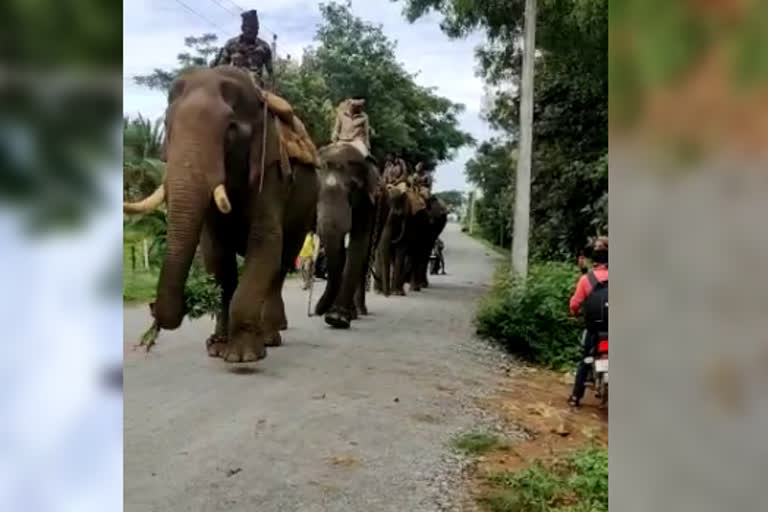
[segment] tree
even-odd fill
[[[531,190],[531,256],[540,259],[570,259],[598,229],[607,234],[607,104],[607,39],[608,21],[607,0],[577,0],[570,2],[539,0],[536,29],[537,57],[535,65],[536,85],[533,110],[534,115]],[[477,51],[480,73],[493,93],[485,116],[494,128],[506,131],[513,144],[519,137],[519,98],[513,86],[519,84],[522,65],[519,40],[522,35],[524,0],[485,1],[481,0],[405,0],[405,14],[412,21],[434,9],[443,15],[441,26],[451,37],[462,37],[475,28],[485,29],[490,41]],[[495,231],[495,226],[480,231]],[[485,194],[490,194],[489,189],[482,187]]]
[[[172,70],[154,69],[152,73],[133,77],[133,81],[138,85],[166,92],[168,91],[175,77],[180,73],[191,68],[207,66],[220,49],[216,45],[218,38],[217,34],[207,33],[199,37],[191,36],[186,37],[184,41],[184,46],[189,50],[177,54],[178,66]]]
[[[464,193],[458,190],[449,190],[435,193],[434,195],[444,203],[451,212],[456,212],[460,211],[463,206],[465,202],[465,197]]]
[[[158,119],[154,123],[138,115],[136,119],[124,119],[123,134],[123,166],[124,196],[130,200],[136,200],[147,196],[152,193],[162,180],[164,173],[164,164],[160,159],[163,140],[162,119]]]
[[[381,159],[389,152],[401,152],[406,160],[414,164],[420,161],[442,162],[451,159],[458,148],[474,142],[470,135],[458,129],[458,116],[465,107],[435,94],[433,89],[419,86],[414,81],[415,76],[408,73],[395,58],[395,43],[384,34],[382,28],[366,22],[352,15],[349,5],[332,2],[320,6],[323,22],[319,27],[315,39],[319,44],[310,61],[312,67],[322,75],[329,89],[331,102],[335,105],[354,94],[366,97],[366,109],[373,129],[372,144],[374,154]]]

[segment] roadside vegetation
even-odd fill
[[[478,500],[490,512],[608,512],[608,455],[606,447],[590,446],[575,453],[548,461],[538,460],[528,467],[516,472],[504,471],[490,472],[482,478],[485,485],[484,491]]]
[[[481,338],[492,340],[529,363],[538,378],[514,376],[508,379],[515,390],[493,406],[508,413],[509,423],[527,423],[538,439],[522,443],[537,456],[514,457],[491,448],[482,455],[498,461],[477,499],[489,512],[601,512],[607,509],[607,453],[600,443],[595,449],[577,430],[566,426],[567,418],[590,422],[590,418],[558,409],[557,404],[565,405],[568,390],[557,370],[574,368],[578,358],[582,321],[570,316],[568,304],[579,274],[574,261],[593,236],[608,234],[608,0],[580,0],[569,2],[539,2],[537,15],[533,139],[529,256],[529,273],[525,284],[510,276],[508,263],[500,266],[492,289],[480,304],[474,321]],[[478,71],[488,93],[483,115],[500,136],[481,142],[465,168],[466,178],[476,192],[469,197],[462,230],[482,239],[491,247],[503,248],[507,260],[512,241],[520,102],[517,93],[522,68],[521,46],[515,43],[523,32],[525,0],[490,2],[482,0],[404,0],[406,16],[413,21],[431,14],[440,14],[440,27],[449,37],[461,38],[479,29],[485,32],[488,41],[477,49]],[[483,436],[463,439],[469,453],[488,446]],[[523,449],[517,442],[509,447],[510,453]],[[546,460],[554,449],[557,460]],[[540,453],[546,445],[550,453]],[[573,449],[584,449],[573,456]]]

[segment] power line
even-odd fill
[[[228,8],[218,0],[210,0],[214,3],[219,6],[223,10],[229,14],[234,16],[238,16],[239,14],[240,13],[234,12]]]
[[[229,2],[230,3],[236,7],[240,12],[244,12],[246,10],[238,4],[232,0],[228,0]]]
[[[227,33],[222,27],[212,21],[208,18],[197,11],[181,0],[175,0],[178,4],[185,8],[188,11],[194,14],[214,27],[220,30],[224,33]]]

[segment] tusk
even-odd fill
[[[213,191],[213,197],[216,204],[218,208],[222,213],[226,214],[230,213],[232,209],[231,204],[227,196],[225,188],[223,184],[219,184]]]
[[[124,213],[133,214],[142,214],[151,212],[160,206],[165,199],[165,193],[164,182],[148,197],[138,202],[124,202],[123,207]]]

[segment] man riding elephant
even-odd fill
[[[367,114],[363,110],[365,102],[364,98],[356,97],[344,101],[337,107],[337,114],[332,134],[332,143],[338,143],[339,142],[352,144],[362,154],[367,158],[371,156],[371,149],[370,138],[371,130]]]
[[[408,175],[407,167],[405,161],[397,155],[390,155],[384,169],[384,183],[390,185],[395,185],[407,179]]]
[[[250,10],[242,13],[241,34],[227,41],[210,66],[231,65],[244,68],[252,75],[257,84],[262,87],[266,84],[262,73],[266,70],[272,82],[274,80],[272,51],[268,43],[258,37],[260,27],[257,10]]]
[[[434,169],[434,166],[430,164],[424,164],[423,162],[419,162],[416,166],[412,180],[412,184],[415,189],[418,190],[426,201],[431,195],[431,191],[433,184],[433,178],[432,173]]]

